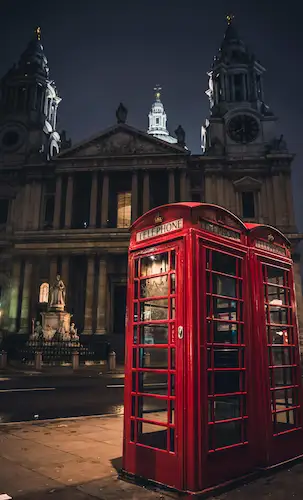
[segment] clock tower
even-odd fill
[[[227,16],[227,27],[223,41],[217,55],[215,56],[211,69],[208,73],[209,79],[209,87],[206,92],[210,103],[210,116],[206,121],[201,132],[201,146],[204,153],[214,151],[222,153],[230,157],[240,157],[248,155],[253,157],[263,155],[265,151],[271,149],[275,138],[275,127],[277,119],[266,104],[264,99],[263,76],[265,69],[255,56],[246,46],[238,34],[232,16]],[[286,148],[285,143],[281,137],[280,148]]]
[[[59,152],[60,137],[56,129],[57,108],[61,100],[58,94],[54,81],[50,79],[48,64],[41,41],[41,29],[37,28],[27,47],[16,64],[3,77],[0,82],[1,89],[0,98],[0,164],[5,166],[32,163],[40,163],[53,157]]]

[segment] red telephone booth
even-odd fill
[[[280,232],[271,227],[246,224],[230,212],[218,206],[196,203],[176,203],[151,210],[132,224],[129,254],[129,264],[126,343],[123,477],[148,480],[190,494],[198,494],[243,476],[297,457],[303,453],[301,387],[295,301],[289,243]]]

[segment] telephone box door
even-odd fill
[[[183,446],[182,419],[183,397],[183,288],[183,242],[169,244],[165,244],[132,254],[129,259],[128,308],[125,396],[124,467],[129,472],[162,483],[172,485],[181,490],[183,486]]]
[[[257,257],[257,274],[259,283],[258,287],[260,300],[260,314],[254,316],[260,320],[259,326],[260,332],[266,351],[264,352],[265,368],[263,385],[266,389],[266,403],[268,419],[268,435],[269,465],[286,460],[302,453],[302,415],[300,358],[299,354],[295,299],[294,295],[293,276],[292,268],[290,264],[268,260],[264,258]]]

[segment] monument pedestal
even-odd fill
[[[52,333],[59,332],[63,326],[65,333],[70,333],[70,324],[71,314],[67,312],[63,311],[49,311],[41,313],[42,319],[42,326],[43,332],[52,330]]]

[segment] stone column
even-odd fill
[[[171,169],[169,172],[168,193],[168,197],[169,203],[174,203],[175,201],[175,170]]]
[[[38,230],[40,225],[41,204],[41,199],[42,189],[41,182],[35,182],[33,187],[34,189],[34,193],[32,207],[32,227],[34,230]]]
[[[71,227],[72,216],[73,200],[73,177],[71,174],[68,176],[67,189],[66,199],[65,216],[65,228],[68,228],[67,229]]]
[[[131,212],[131,218],[133,223],[138,217],[138,173],[139,172],[135,171],[132,174],[132,186],[131,205],[132,203]]]
[[[291,176],[287,173],[285,177],[285,182],[286,198],[287,210],[289,225],[291,227],[294,229],[296,225],[295,222],[294,208],[293,201],[292,193]]]
[[[29,328],[30,296],[31,284],[32,268],[32,264],[30,261],[26,260],[25,264],[24,273],[23,287],[22,294],[21,311],[20,328],[19,333],[29,333]]]
[[[62,192],[62,177],[61,175],[56,178],[56,182],[55,203],[54,212],[53,225],[54,229],[59,229],[60,227],[61,204]]]
[[[17,260],[13,262],[12,271],[12,278],[10,294],[9,318],[9,332],[16,332],[17,328],[18,307],[19,291],[20,286],[21,264],[21,260]]]
[[[88,334],[92,334],[92,319],[93,299],[94,285],[95,265],[95,261],[94,256],[88,256],[87,267],[86,291],[85,307],[84,328],[83,333]]]
[[[143,184],[143,214],[146,212],[150,209],[150,184],[149,173],[148,171],[144,171]]]
[[[206,174],[205,177],[205,192],[204,201],[207,203],[211,203],[212,201],[212,187],[211,176]]]
[[[89,227],[91,228],[95,228],[96,226],[97,205],[98,187],[98,173],[96,170],[92,175],[91,193],[90,202],[90,214]]]
[[[188,188],[186,171],[185,169],[181,171],[180,176],[180,195],[181,201],[188,201]]]
[[[61,276],[64,283],[66,287],[68,287],[69,275],[69,256],[63,256],[62,259],[61,272]]]
[[[106,320],[107,286],[107,264],[105,258],[100,258],[99,265],[98,293],[97,302],[97,323],[96,334],[106,334]]]
[[[22,215],[22,220],[23,222],[22,227],[23,229],[27,229],[29,224],[29,220],[30,202],[30,195],[31,185],[27,183],[24,189],[23,196]]]
[[[108,223],[109,200],[109,177],[107,173],[104,173],[103,177],[102,188],[101,210],[101,227],[107,227]]]

